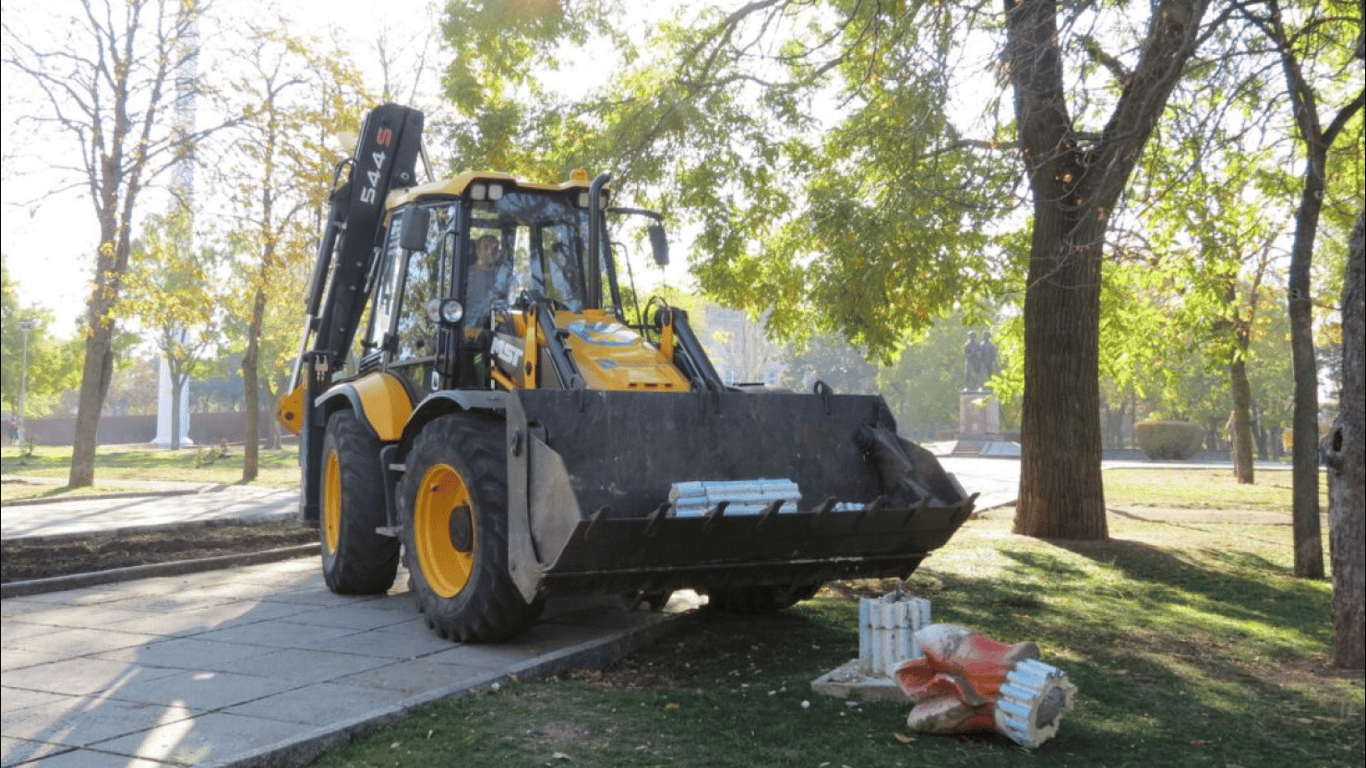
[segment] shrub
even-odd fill
[[[1199,449],[1204,436],[1204,429],[1198,425],[1186,422],[1172,421],[1151,421],[1137,424],[1134,428],[1134,437],[1139,446],[1150,460],[1183,460],[1191,458]]]

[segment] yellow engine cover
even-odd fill
[[[634,331],[603,311],[590,309],[582,314],[567,312],[556,312],[556,326],[567,333],[566,346],[590,389],[604,390],[648,390],[682,392],[690,390],[689,382],[663,354]]]

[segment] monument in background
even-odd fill
[[[160,362],[159,387],[156,434],[152,442],[157,447],[167,448],[173,445],[172,414],[173,410],[172,387],[169,365],[163,355]],[[195,443],[189,438],[190,416],[188,379],[182,383],[180,398],[180,414],[179,425],[180,439],[178,443],[179,447],[192,447]]]
[[[984,331],[982,340],[978,342],[976,331],[969,331],[968,340],[964,348],[964,367],[963,388],[960,394],[960,422],[955,453],[979,453],[989,443],[1001,439],[999,402],[987,386],[987,382],[995,372],[997,363],[997,351],[988,334]]]

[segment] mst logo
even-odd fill
[[[491,351],[494,356],[515,368],[520,365],[523,354],[523,350],[501,336],[495,336],[492,341],[491,346]]]
[[[388,151],[376,151],[370,153],[371,168],[365,171],[367,185],[361,190],[360,199],[363,203],[374,205],[377,200],[377,188],[383,176],[382,172],[388,156]],[[375,133],[375,143],[381,147],[391,147],[393,134],[391,127],[381,127]]]

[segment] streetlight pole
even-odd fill
[[[36,327],[36,323],[30,320],[20,321],[20,327],[22,334],[22,350],[21,387],[19,401],[17,427],[18,425],[18,441],[21,447],[27,437],[25,418],[26,384],[28,371],[27,362],[27,354],[29,333]]]

